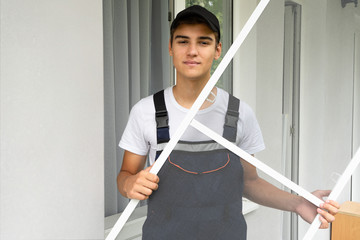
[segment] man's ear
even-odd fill
[[[215,58],[215,60],[219,59],[219,58],[221,55],[222,48],[222,44],[220,41],[216,47],[214,60]]]
[[[169,55],[172,56],[173,55],[172,50],[172,45],[171,47],[172,43],[171,45],[171,39],[169,39],[169,43],[168,47],[169,51]]]

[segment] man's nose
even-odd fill
[[[198,54],[198,50],[196,44],[197,43],[190,43],[188,46],[188,55],[193,56],[199,55]]]

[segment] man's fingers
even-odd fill
[[[322,217],[324,220],[325,221],[329,223],[333,222],[335,219],[335,217],[333,215],[326,211],[322,209],[318,208],[317,211]]]
[[[319,216],[320,222],[321,222],[320,229],[327,229],[329,227],[329,223],[321,216]]]
[[[155,178],[151,178],[153,179],[151,180],[144,181],[142,184],[143,184],[143,186],[152,190],[156,190],[158,189],[158,185],[156,180],[153,180]]]
[[[153,190],[149,188],[145,187],[141,187],[138,192],[141,194],[142,194],[146,196],[150,196],[153,192]]]
[[[145,200],[141,198],[144,197],[143,196],[147,197],[151,195],[153,191],[153,190],[148,187],[147,187],[142,184],[136,184],[138,185],[134,186],[132,193],[132,196],[135,197],[135,196],[140,197],[139,201],[140,200]]]
[[[326,200],[328,201],[324,201],[326,202],[324,203],[322,208],[326,209],[329,212],[333,215],[337,214],[340,207],[339,203],[335,201],[331,200]]]
[[[139,192],[134,192],[132,196],[133,199],[141,200],[145,200],[149,198],[149,196],[142,194]]]
[[[150,167],[139,173],[140,175],[138,179],[137,177],[137,186],[135,190],[136,191],[147,196],[151,195],[153,191],[153,190],[157,190],[158,188],[159,177],[157,175],[150,173],[147,171]]]
[[[320,208],[324,209],[333,215],[337,214],[340,207],[339,203],[337,201],[331,200],[326,200],[325,203],[322,204],[321,203]],[[332,190],[318,190],[314,192],[314,196],[315,195],[321,199],[322,199],[325,197],[330,195],[331,191]]]
[[[156,186],[158,182],[159,184],[159,177],[157,175],[149,173],[150,174],[146,176],[146,179],[151,182],[156,183]]]
[[[152,167],[152,165],[144,169],[144,171],[149,172],[150,172],[150,171]]]
[[[152,182],[157,183],[159,182],[159,178],[158,176],[154,174],[149,172],[152,166],[150,166],[148,167],[139,173],[145,178],[145,179]]]
[[[159,182],[159,177],[156,175],[152,173],[150,173],[150,171],[153,165],[150,166],[143,170],[147,173],[145,176],[147,180],[157,183]]]

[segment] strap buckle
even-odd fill
[[[237,128],[238,116],[239,113],[236,111],[230,110],[230,108],[227,112],[225,119],[225,125],[233,128]]]
[[[156,112],[156,120],[157,128],[161,128],[168,127],[168,115],[166,110],[160,110]]]

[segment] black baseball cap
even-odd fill
[[[216,16],[205,8],[198,5],[194,5],[185,9],[178,13],[176,17],[173,21],[170,28],[172,30],[178,27],[179,24],[182,19],[186,19],[188,17],[196,15],[199,16],[204,19],[207,24],[213,31],[218,33],[219,38],[220,40],[220,29],[219,22]]]

